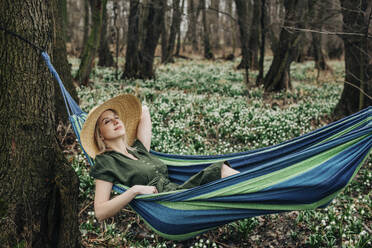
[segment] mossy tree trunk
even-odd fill
[[[238,17],[238,21],[240,34],[240,39],[241,47],[242,59],[240,63],[237,68],[240,69],[248,69],[249,67],[249,45],[248,43],[249,39],[248,35],[249,31],[249,26],[247,2],[244,0],[235,0],[237,13]]]
[[[372,62],[371,58],[372,50],[372,42],[368,40],[367,35],[371,25],[372,25],[371,20],[372,2],[368,0],[342,0],[341,2],[344,25],[343,26],[343,30],[346,34],[342,36],[345,48],[345,72],[346,70],[344,88],[341,97],[334,111],[335,117],[341,117],[349,115],[358,111],[368,106],[372,105],[372,101],[363,94],[362,91],[372,97]],[[347,33],[356,33],[360,35],[347,35]]]
[[[56,0],[57,4],[55,6],[53,15],[55,20],[54,25],[55,34],[53,46],[53,57],[52,62],[62,81],[67,90],[77,103],[79,101],[75,87],[73,83],[73,79],[71,73],[71,66],[67,59],[66,42],[66,25],[67,23],[65,19],[67,15],[64,11],[67,9],[66,4],[66,0]],[[58,81],[54,81],[55,89],[55,109],[56,117],[55,119],[57,124],[60,122],[64,123],[68,123],[68,115],[66,109],[65,103],[59,86],[57,82]]]
[[[7,61],[0,68],[0,145],[1,149],[0,158],[0,199],[6,202],[5,217],[0,219],[0,243],[2,247],[80,247],[79,240],[78,206],[77,202],[79,190],[77,177],[74,171],[64,158],[56,141],[55,108],[55,91],[53,79],[39,53],[35,51],[28,45],[14,37],[0,32],[0,61]],[[6,29],[12,30],[41,47],[45,47],[47,52],[53,57],[52,49],[54,28],[53,11],[55,1],[30,0],[0,1],[0,23],[4,24]]]
[[[96,56],[99,44],[100,44],[100,35],[102,28],[102,19],[104,7],[106,4],[107,0],[90,0],[90,5],[92,16],[92,25],[88,40],[85,42],[83,49],[81,62],[77,73],[75,79],[81,84],[86,86],[89,82],[89,78],[91,71],[94,66],[94,60]]]
[[[109,48],[109,43],[107,37],[107,1],[106,3],[103,7],[102,20],[102,28],[101,32],[100,43],[98,53],[99,60],[98,64],[99,66],[108,67],[112,67],[114,64],[114,60],[111,52]]]
[[[266,92],[286,90],[291,89],[290,66],[298,54],[298,47],[301,40],[301,33],[295,30],[288,28],[304,28],[305,21],[308,8],[307,7],[308,5],[306,0],[284,0],[285,14],[284,27],[281,29],[279,43],[274,53],[274,58],[269,70],[264,79],[264,87]]]
[[[209,27],[206,12],[206,1],[204,0],[200,0],[200,4],[202,8],[202,16],[203,28],[204,54],[204,58],[209,59],[213,59],[214,57],[213,53],[211,49],[210,41],[209,37],[210,37]]]

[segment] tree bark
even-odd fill
[[[200,8],[195,9],[195,0],[191,0],[191,1],[193,8],[191,9],[191,13],[192,11],[191,19],[192,17],[190,25],[191,29],[191,38],[192,48],[193,52],[198,52],[199,50],[197,35],[197,21],[199,17],[200,11],[201,11]],[[201,4],[200,2],[199,7]]]
[[[166,63],[174,62],[173,55],[174,55],[174,51],[176,40],[177,33],[178,33],[180,29],[181,19],[180,4],[180,0],[173,0],[173,5],[172,22],[171,26],[170,31],[166,56],[163,62]]]
[[[274,58],[269,70],[264,79],[264,87],[266,92],[275,91],[287,90],[291,88],[290,71],[290,65],[296,57],[298,53],[298,47],[301,37],[300,33],[292,30],[288,30],[286,27],[304,28],[304,24],[306,23],[307,6],[307,1],[301,0],[285,0],[284,3],[286,13],[285,17],[284,26],[281,30],[278,47],[274,53]]]
[[[0,164],[0,198],[7,203],[5,217],[0,219],[0,243],[2,247],[80,247],[78,215],[78,196],[79,190],[78,179],[73,169],[68,164],[58,146],[56,139],[55,111],[54,107],[55,91],[53,80],[38,52],[36,52],[28,45],[14,37],[0,32],[0,61],[7,61],[0,68],[0,145],[1,149]],[[54,1],[30,0],[16,1],[0,1],[0,22],[9,30],[14,30],[22,36],[41,47],[45,47],[47,52],[52,56],[53,35],[47,35],[54,33],[53,16]]]
[[[315,68],[319,71],[323,71],[330,70],[330,68],[327,64],[325,57],[325,55],[322,48],[322,35],[320,32],[322,31],[323,23],[323,19],[326,9],[326,7],[324,3],[319,1],[309,1],[309,8],[312,14],[311,13],[311,18],[313,21],[311,27],[319,32],[313,32],[311,33],[312,39],[312,47],[315,64]]]
[[[232,39],[234,38],[232,37],[234,33],[232,29],[233,25],[230,17],[228,16],[226,17],[225,15],[224,28],[224,36],[223,34],[224,40],[224,46],[231,47],[233,43]],[[232,6],[233,0],[227,0],[226,3],[226,10],[227,14],[231,16],[233,15]]]
[[[84,48],[84,47],[88,40],[90,27],[90,10],[89,1],[91,0],[83,0],[84,4],[84,24],[83,35],[83,39],[81,47],[81,49]],[[80,51],[80,59],[82,58],[83,52],[84,51]]]
[[[255,70],[259,69],[258,57],[259,45],[260,26],[261,12],[261,0],[254,0],[253,8],[253,12],[254,14],[252,20],[250,32],[249,45],[248,43],[249,48],[248,49],[248,57],[249,67],[250,69]]]
[[[202,16],[203,28],[204,54],[204,58],[209,59],[213,59],[214,57],[213,52],[212,54],[211,48],[209,36],[210,35],[206,12],[206,1],[204,0],[200,0],[200,5],[202,9]]]
[[[166,4],[166,0],[150,0],[148,4],[149,5],[148,10],[147,18],[144,22],[144,27],[146,27],[145,38],[143,43],[141,60],[142,60],[140,73],[139,78],[149,79],[155,77],[155,73],[153,69],[154,60],[155,52],[160,36],[162,30],[161,25],[164,20],[164,16]]]
[[[343,28],[344,33],[359,33],[360,35],[344,35],[342,36],[345,48],[345,72],[346,70],[344,88],[341,97],[334,111],[334,116],[338,118],[352,114],[368,106],[372,105],[372,101],[363,94],[362,91],[371,96],[372,94],[372,61],[370,57],[372,53],[372,45],[366,36],[371,29],[371,16],[372,2],[365,0],[361,1],[351,0],[342,0],[341,2],[343,18],[344,23]]]
[[[261,39],[260,52],[259,69],[259,73],[256,80],[256,85],[260,85],[261,84],[263,80],[264,70],[264,61],[265,53],[266,33],[265,18],[266,14],[266,0],[261,0],[261,16],[260,20],[261,30]]]
[[[94,66],[94,62],[100,41],[100,35],[102,27],[102,19],[104,7],[106,4],[107,0],[90,0],[90,4],[92,15],[92,26],[91,31],[89,37],[84,46],[82,55],[82,59],[77,73],[75,79],[81,84],[87,86],[89,82],[89,78],[91,70]]]
[[[99,51],[98,49],[99,60],[98,65],[101,66],[107,67],[111,67],[114,65],[114,61],[113,56],[109,48],[109,44],[107,34],[107,1],[106,3],[103,7],[102,16],[102,23],[100,40]]]
[[[185,0],[182,0],[180,15],[181,16],[181,20],[178,27],[177,34],[177,42],[175,56],[179,56],[180,55],[181,43],[181,27],[180,29],[181,25],[182,19],[184,8]]]
[[[237,69],[244,69],[249,68],[249,43],[248,45],[249,37],[248,39],[249,28],[248,21],[249,23],[248,17],[248,13],[247,4],[245,0],[235,0],[237,13],[238,17],[238,20],[240,35],[242,58],[241,63],[238,65]]]
[[[212,49],[217,50],[221,49],[220,38],[220,26],[219,21],[220,23],[219,17],[220,5],[220,1],[218,0],[211,0],[210,13],[210,18],[208,19],[210,23],[211,37],[212,45]]]
[[[71,66],[67,60],[66,41],[66,22],[65,18],[67,14],[60,10],[66,10],[66,0],[57,0],[56,8],[54,8],[54,28],[56,37],[54,38],[53,51],[53,57],[52,62],[56,70],[59,74],[62,81],[67,90],[77,103],[79,101],[75,87],[73,83],[73,79],[71,73]],[[67,124],[68,120],[68,116],[65,104],[59,85],[55,79],[54,81],[56,96],[55,103],[56,125],[60,122]]]
[[[123,79],[128,78],[136,78],[140,67],[139,53],[138,49],[139,45],[139,40],[141,36],[139,30],[139,23],[140,11],[139,6],[140,2],[137,0],[130,0],[130,9],[128,23],[128,28],[126,56],[126,61],[124,69],[124,72],[122,76]]]

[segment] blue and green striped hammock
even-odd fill
[[[234,169],[239,169],[241,173],[194,188],[190,189],[150,195],[142,195],[135,198],[130,205],[156,233],[166,238],[176,240],[186,239],[221,225],[237,220],[250,217],[287,211],[313,209],[327,206],[338,193],[351,181],[370,153],[372,146],[372,106],[359,112],[312,132],[280,144],[260,149],[244,152],[211,156],[176,155],[150,151],[168,165],[170,179],[177,183],[182,183],[194,174],[216,161],[228,160]],[[45,53],[43,55],[50,69],[60,84],[69,114],[70,121],[78,138],[80,130],[87,115],[79,107],[67,92]],[[120,193],[125,191],[126,187],[122,185],[115,185],[114,190]],[[93,165],[91,159],[87,156],[88,161]]]

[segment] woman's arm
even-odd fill
[[[142,109],[142,113],[140,121],[138,126],[137,133],[137,139],[139,139],[143,144],[147,150],[148,151],[150,151],[151,140],[152,130],[152,124],[149,110],[147,106],[143,106]]]
[[[136,185],[130,188],[123,193],[116,197],[110,200],[110,196],[113,184],[109,182],[97,179],[96,180],[96,186],[95,193],[94,206],[96,218],[100,221],[107,218],[111,217],[117,213],[139,194],[149,194],[158,193],[156,187],[152,186]]]

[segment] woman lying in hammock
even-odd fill
[[[139,194],[154,194],[160,192],[191,188],[225,177],[238,173],[239,171],[232,169],[227,161],[216,162],[193,176],[181,185],[176,184],[170,181],[168,176],[167,167],[164,163],[149,153],[151,141],[151,122],[149,110],[146,106],[142,107],[140,101],[135,96],[127,94],[118,96],[111,99],[90,111],[81,132],[81,142],[84,149],[95,161],[95,165],[91,169],[90,173],[95,179],[96,186],[95,191],[94,208],[97,219],[102,220],[112,216],[117,213],[133,199]],[[110,199],[111,190],[114,184],[121,184],[131,187],[120,195]]]

